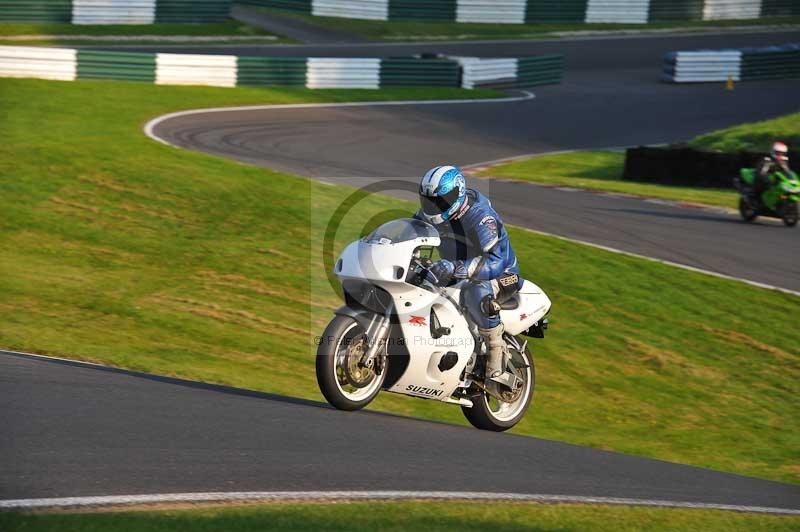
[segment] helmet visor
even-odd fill
[[[455,187],[449,192],[441,196],[430,196],[420,195],[421,205],[423,212],[428,215],[433,216],[441,214],[448,211],[459,198],[459,188]]]

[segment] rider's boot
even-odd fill
[[[486,381],[501,376],[505,370],[505,360],[506,344],[503,335],[504,330],[502,322],[495,327],[486,329],[482,328],[478,329],[486,344],[486,353],[487,351],[485,378]]]

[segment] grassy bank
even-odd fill
[[[797,530],[800,521],[798,517],[769,516],[717,511],[612,507],[605,506],[463,503],[430,503],[426,502],[384,503],[371,502],[343,504],[281,504],[222,508],[131,511],[104,513],[41,514],[31,515],[0,513],[0,529],[32,532],[57,531],[103,532],[111,530],[118,532],[167,532],[188,530],[210,532],[239,532],[269,530],[308,530],[345,531],[404,530],[469,531],[557,530],[561,531],[586,530],[618,532],[646,530],[659,531],[703,531],[758,530],[781,531]]]
[[[512,179],[550,185],[565,186],[659,198],[675,201],[695,203],[726,207],[736,206],[737,194],[733,189],[718,189],[685,187],[632,182],[621,179],[625,158],[624,152],[592,151],[581,151],[570,153],[538,156],[511,162],[487,169],[477,174],[480,176]]]
[[[326,91],[193,88],[120,83],[1,80],[0,106],[6,113],[0,125],[0,190],[5,210],[0,231],[0,347],[55,354],[135,369],[317,399],[312,336],[322,330],[339,301],[325,279],[320,246],[329,216],[351,191],[159,144],[141,135],[142,124],[153,116],[180,109],[223,105],[350,99],[461,96],[462,91]],[[524,273],[547,290],[554,302],[551,335],[535,344],[539,374],[536,403],[516,432],[782,480],[800,481],[800,435],[796,420],[800,394],[800,331],[794,326],[798,303],[794,297],[536,235],[520,230],[511,231]],[[363,230],[368,220],[412,211],[413,205],[381,197],[366,198],[346,219],[336,237],[337,250]],[[460,411],[452,406],[384,394],[375,408],[464,424]]]
[[[790,148],[795,150],[800,149],[800,113],[793,113],[778,118],[752,123],[744,124],[712,132],[696,137],[689,144],[698,148],[726,151],[746,150],[768,152],[774,141],[781,140],[789,144]]]
[[[731,208],[736,205],[738,194],[732,189],[694,188],[690,187],[641,183],[622,180],[625,156],[621,151],[583,151],[564,154],[546,155],[519,160],[496,166],[480,172],[480,176],[513,179],[543,184],[566,186],[660,198],[669,200],[704,204]],[[689,144],[695,148],[725,151],[747,150],[768,152],[773,142],[779,139],[796,148],[800,146],[800,112],[773,119],[740,125],[708,133],[691,140]]]
[[[114,41],[84,39],[80,37],[136,37],[135,44],[158,42],[157,38],[169,37],[180,42],[179,37],[191,38],[202,37],[218,38],[217,41],[203,41],[204,43],[223,42],[232,37],[236,38],[236,42],[251,42],[264,43],[287,42],[260,29],[237,21],[230,20],[217,23],[165,23],[134,25],[77,25],[65,23],[0,23],[0,44],[9,45],[38,44],[75,44],[94,43],[115,44]],[[155,37],[150,41],[142,40],[145,36]]]
[[[459,23],[453,22],[399,21],[378,21],[304,15],[266,8],[258,8],[264,11],[287,17],[297,18],[319,25],[372,39],[393,41],[456,40],[492,40],[557,38],[564,33],[581,32],[596,32],[630,30],[640,31],[674,29],[698,30],[731,27],[754,26],[793,25],[800,24],[800,17],[781,17],[746,20],[684,21],[644,24],[569,23],[555,24],[546,23],[530,24]]]

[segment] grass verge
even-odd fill
[[[257,8],[264,11],[287,17],[299,18],[308,22],[373,39],[395,41],[452,40],[474,40],[478,39],[495,40],[556,38],[562,36],[562,32],[601,32],[605,31],[677,29],[695,30],[749,26],[800,25],[800,17],[780,17],[744,20],[688,21],[642,24],[571,23],[567,24],[506,24],[406,21],[378,21],[304,15],[267,8]]]
[[[621,179],[625,158],[624,152],[610,151],[580,151],[570,153],[536,156],[507,163],[486,169],[477,174],[482,177],[504,178],[550,185],[566,186],[665,199],[674,201],[694,203],[725,207],[736,206],[738,194],[732,189],[697,188],[634,182]]]
[[[120,43],[147,44],[151,42],[161,42],[157,38],[170,38],[170,42],[181,42],[181,38],[188,42],[197,37],[211,38],[218,37],[218,41],[203,40],[203,44],[218,42],[231,42],[224,39],[234,37],[236,43],[245,42],[271,43],[286,42],[286,39],[277,39],[272,35],[260,29],[237,21],[230,20],[225,22],[196,24],[184,23],[165,23],[134,25],[77,25],[65,23],[0,23],[0,44],[11,45],[40,44],[77,44],[92,43],[117,44],[113,41],[85,39],[79,37],[113,37],[136,38],[135,41],[119,41]],[[145,40],[148,36],[154,37],[151,41]]]
[[[724,151],[736,151],[743,150],[769,152],[772,144],[775,140],[781,140],[789,144],[791,150],[800,148],[800,113],[794,113],[773,119],[752,123],[748,123],[708,133],[697,137],[690,142],[691,147]]]
[[[615,151],[580,151],[571,153],[539,156],[518,160],[492,167],[481,172],[478,176],[505,178],[544,184],[579,187],[588,189],[622,193],[731,208],[736,205],[738,194],[732,189],[699,188],[634,182],[621,180],[625,158],[624,153]],[[768,152],[773,142],[780,139],[795,147],[800,146],[800,112],[755,123],[749,123],[711,132],[692,139],[689,144],[695,148],[725,151],[746,150]]]
[[[316,399],[313,335],[321,331],[340,301],[325,280],[320,248],[328,217],[352,191],[159,144],[141,134],[142,123],[153,116],[180,109],[251,103],[462,96],[462,90],[328,91],[171,87],[119,82],[54,82],[31,80],[0,80],[0,107],[6,112],[0,126],[0,192],[5,208],[0,231],[0,347],[61,355],[145,371]],[[800,401],[800,331],[794,325],[798,302],[795,297],[512,229],[512,238],[525,274],[545,288],[554,302],[551,335],[535,344],[539,374],[536,403],[515,432],[792,482],[800,481],[800,442],[796,414]],[[379,219],[411,212],[414,205],[374,195],[360,202],[335,235],[337,250]],[[375,409],[464,424],[458,408],[384,393]],[[494,93],[467,92],[475,97]]]
[[[716,531],[745,530],[783,531],[797,530],[800,520],[796,517],[772,516],[705,510],[662,509],[601,506],[476,503],[469,504],[459,503],[406,502],[399,503],[372,502],[339,504],[283,504],[187,509],[128,511],[96,513],[36,514],[0,513],[0,528],[7,530],[77,532],[109,531],[126,532],[161,532],[190,530],[209,532],[237,532],[271,530],[311,530],[344,531],[405,530],[469,531],[556,530],[560,531],[589,530],[614,532],[647,530],[658,531]]]

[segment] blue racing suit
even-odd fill
[[[494,328],[501,323],[498,315],[488,316],[481,311],[481,302],[486,296],[495,294],[492,282],[506,272],[520,274],[517,259],[510,243],[508,234],[501,219],[492,206],[488,198],[476,190],[468,189],[466,205],[455,217],[437,226],[441,239],[439,250],[441,258],[453,262],[455,266],[454,278],[471,280],[462,291],[462,300],[470,317],[476,325],[484,329]],[[421,213],[417,213],[416,218],[424,219]]]

